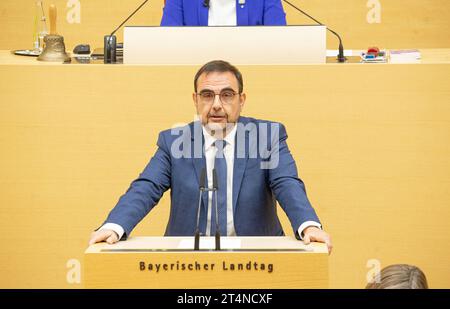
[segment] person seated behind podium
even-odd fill
[[[208,0],[167,0],[164,7],[161,26],[246,26],[269,25],[286,25],[286,17],[280,0]]]
[[[295,235],[307,244],[311,241],[325,242],[330,253],[332,248],[330,237],[322,228],[319,220],[306,195],[304,184],[298,177],[296,165],[286,142],[287,134],[283,124],[239,116],[246,100],[246,95],[243,91],[243,79],[238,69],[225,61],[213,61],[204,65],[197,73],[194,79],[194,92],[192,96],[199,120],[177,129],[170,129],[160,133],[157,143],[158,149],[144,170],[120,199],[101,227],[91,235],[90,244],[105,241],[111,244],[126,239],[134,228],[158,202],[166,190],[171,190],[171,208],[165,236],[193,236],[199,221],[202,235],[215,235],[216,229],[215,198],[211,192],[203,194],[198,222],[199,187],[202,170],[206,171],[208,188],[213,186],[213,167],[217,173],[218,193],[217,191],[218,225],[222,236],[283,236],[284,232],[277,215],[276,199],[289,217]],[[267,152],[259,151],[264,142],[268,145]],[[266,134],[268,128],[272,131]]]
[[[428,289],[427,280],[424,273],[418,267],[410,265],[402,264],[394,264],[396,265],[391,265],[382,269],[379,275],[379,282],[374,281],[367,284],[366,289]]]

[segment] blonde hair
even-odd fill
[[[428,289],[427,281],[425,275],[418,267],[410,265],[404,264],[394,264],[396,265],[391,265],[382,269],[379,275],[380,282],[371,282],[367,284],[366,289]]]

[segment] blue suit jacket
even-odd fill
[[[238,4],[238,0],[236,0],[237,26],[244,26],[269,25],[286,25],[286,17],[280,0],[247,0],[243,8]],[[203,5],[204,0],[167,0],[163,12],[161,26],[208,26],[208,8]]]
[[[233,208],[235,231],[238,236],[279,236],[284,235],[276,210],[276,199],[288,217],[297,238],[297,230],[304,221],[320,222],[306,195],[304,184],[298,177],[296,165],[286,143],[287,135],[285,128],[281,124],[244,117],[239,117],[239,123],[251,128],[245,133],[245,156],[237,155],[240,148],[236,143],[233,176]],[[194,158],[195,142],[202,146],[204,140],[200,124],[197,121],[179,129],[187,134],[173,135],[171,129],[161,132],[157,141],[158,148],[155,154],[139,177],[133,181],[127,192],[123,195],[105,222],[116,223],[125,229],[125,238],[159,201],[165,191],[171,189],[171,208],[165,236],[182,236],[193,235],[196,227],[199,191],[199,178],[202,168],[206,168],[206,161],[202,151]],[[267,138],[265,145],[271,145],[269,139],[278,140],[278,163],[275,169],[261,169],[261,163],[272,159],[274,149],[267,146],[268,152],[256,155],[251,154],[250,148],[260,149],[260,142]],[[200,227],[204,233],[206,228],[207,196],[205,192],[201,208]],[[260,128],[263,123],[270,129],[273,124],[279,126],[279,134],[273,137],[270,132],[264,137]],[[172,146],[189,154],[185,158],[172,154]],[[194,130],[200,133],[201,138],[194,138]]]

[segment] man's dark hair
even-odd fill
[[[209,62],[202,66],[196,74],[194,80],[194,88],[196,93],[197,91],[197,82],[199,77],[204,73],[218,72],[222,73],[226,72],[230,72],[234,74],[238,82],[239,89],[239,93],[243,93],[243,80],[242,75],[238,69],[236,67],[225,61],[219,60],[215,60]]]

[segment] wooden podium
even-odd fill
[[[214,59],[220,59],[225,60],[235,65],[282,65],[305,64],[326,64],[326,26],[320,25],[292,25],[288,26],[256,26],[234,27],[225,26],[205,27],[151,27],[128,26],[124,28],[123,64],[172,65],[193,65],[200,66]]]
[[[86,288],[228,288],[328,288],[328,252],[325,244],[313,243],[306,245],[292,237],[223,237],[221,241],[221,251],[213,250],[215,240],[211,237],[202,237],[200,243],[200,251],[193,251],[193,237],[135,237],[112,245],[101,243],[90,246],[85,252],[84,263],[84,280]]]

